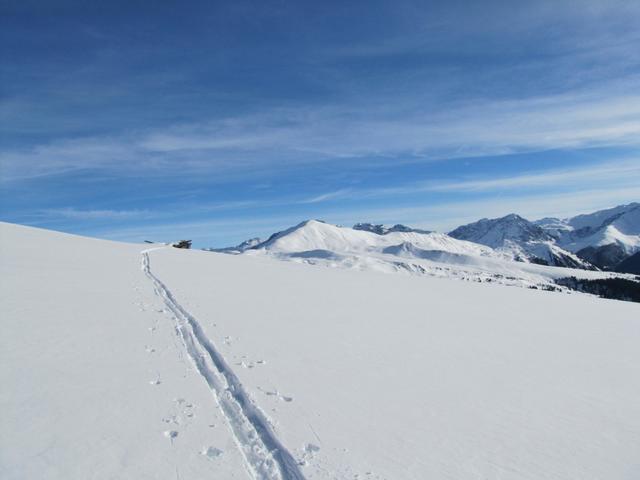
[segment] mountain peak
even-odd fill
[[[532,241],[544,241],[551,240],[551,236],[546,233],[540,226],[536,225],[520,216],[513,213],[503,217],[492,219],[484,219],[465,225],[459,227],[448,234],[454,238],[476,242],[495,248],[504,246],[506,242],[513,241],[521,242]]]
[[[511,213],[497,220],[506,221],[522,221],[527,222],[529,221],[525,219],[519,215],[514,213]]]
[[[409,233],[411,232],[416,233],[427,234],[432,232],[427,230],[417,229],[400,224],[396,224],[390,227],[383,224],[360,223],[356,223],[353,227],[354,230],[366,231],[380,235],[385,235],[389,233],[398,232]]]

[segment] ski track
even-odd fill
[[[260,409],[253,403],[237,377],[213,343],[206,335],[197,319],[188,312],[179,304],[170,291],[151,271],[149,253],[158,247],[142,251],[142,270],[153,284],[155,293],[159,296],[175,318],[177,330],[193,363],[212,391],[229,425],[250,472],[256,480],[305,480],[297,462],[291,454],[281,443],[273,432],[268,420]]]

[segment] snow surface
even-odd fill
[[[106,242],[0,223],[2,336],[0,342],[0,403],[4,427],[0,448],[1,478],[128,479],[265,478],[348,479],[499,478],[512,479],[628,479],[640,477],[640,305],[577,294],[562,294],[439,279],[317,268],[274,260],[267,255],[230,255]]]
[[[0,477],[4,479],[185,479],[206,478],[216,471],[223,478],[248,479],[243,461],[223,416],[213,404],[209,389],[188,361],[184,347],[176,335],[174,324],[162,311],[165,307],[154,294],[152,285],[140,269],[142,246],[101,241],[0,223],[0,289],[2,328],[0,339],[0,406],[3,428],[0,444]],[[212,458],[205,453],[211,447],[224,451],[220,457]]]

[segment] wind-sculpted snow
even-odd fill
[[[204,332],[199,322],[179,304],[164,284],[151,272],[149,254],[151,250],[142,251],[142,268],[146,276],[152,281],[156,293],[163,301],[176,320],[176,328],[192,361],[215,395],[217,401],[225,416],[248,466],[254,477],[259,480],[305,480],[295,460],[274,434],[268,420],[261,411],[252,401],[237,377],[211,341]]]

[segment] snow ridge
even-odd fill
[[[151,272],[149,254],[152,249],[142,251],[142,270],[153,284],[155,293],[161,298],[168,309],[175,317],[177,330],[194,365],[207,382],[227,420],[242,454],[253,477],[257,480],[305,480],[295,459],[281,443],[271,429],[269,421],[258,407],[253,403],[237,377],[212,342],[206,335],[197,319],[188,312],[180,305],[166,286]]]

